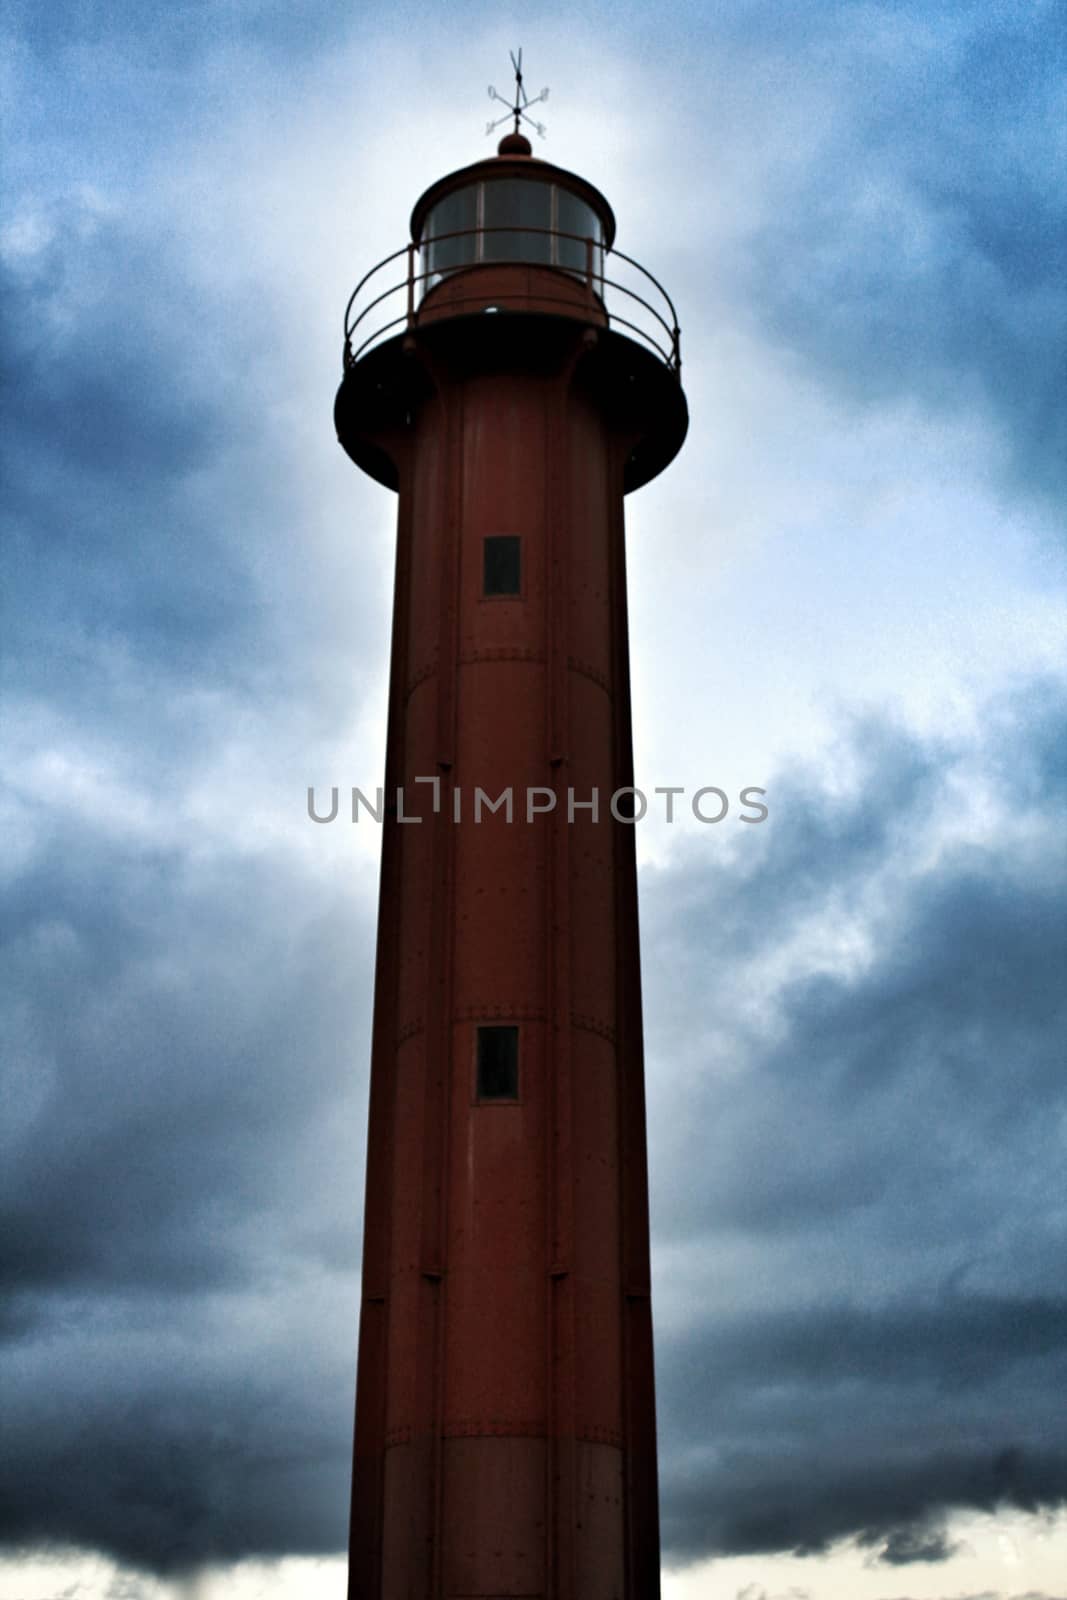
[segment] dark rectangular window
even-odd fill
[[[488,536],[484,540],[483,571],[483,593],[488,596],[499,595],[519,595],[521,587],[520,552],[520,537],[513,535]]]
[[[518,1027],[514,1025],[492,1025],[477,1027],[477,1099],[482,1100],[514,1100],[518,1098]]]

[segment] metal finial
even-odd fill
[[[546,136],[546,128],[527,114],[528,107],[547,100],[549,92],[547,87],[531,100],[527,95],[523,84],[522,65],[522,51],[520,47],[517,57],[515,51],[509,52],[516,80],[514,105],[512,104],[490,84],[488,91],[489,97],[498,101],[508,107],[507,114],[487,123],[486,133],[490,134],[510,117],[514,117],[514,132],[519,133],[520,120],[525,120],[533,126],[540,138]]]

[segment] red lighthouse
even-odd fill
[[[440,179],[414,205],[410,243],[366,276],[350,302],[336,424],[342,446],[360,467],[399,496],[373,1044],[349,1576],[349,1600],[455,1599],[652,1600],[660,1591],[646,1162],[623,501],[676,455],[687,428],[674,307],[657,282],[614,248],[615,221],[606,199],[584,179],[533,157],[517,121],[496,155]]]

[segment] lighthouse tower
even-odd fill
[[[349,1600],[533,1600],[653,1600],[660,1590],[645,1127],[624,535],[624,496],[659,473],[679,450],[687,427],[674,308],[658,283],[618,250],[609,202],[586,180],[534,157],[519,125],[526,102],[519,83],[514,126],[494,156],[439,179],[415,203],[410,242],[364,278],[347,309],[344,375],[334,410],[339,441],[359,467],[399,495],[370,1106],[349,1573]]]

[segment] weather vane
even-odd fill
[[[487,123],[486,133],[490,134],[510,117],[514,117],[514,132],[518,134],[520,120],[525,120],[533,126],[540,137],[545,137],[546,130],[544,125],[536,121],[527,114],[527,108],[540,102],[547,101],[549,91],[546,86],[533,100],[528,97],[523,85],[522,66],[522,51],[520,47],[517,57],[514,51],[509,52],[516,78],[515,101],[513,105],[490,84],[488,91],[489,97],[498,101],[508,107],[507,114]]]

